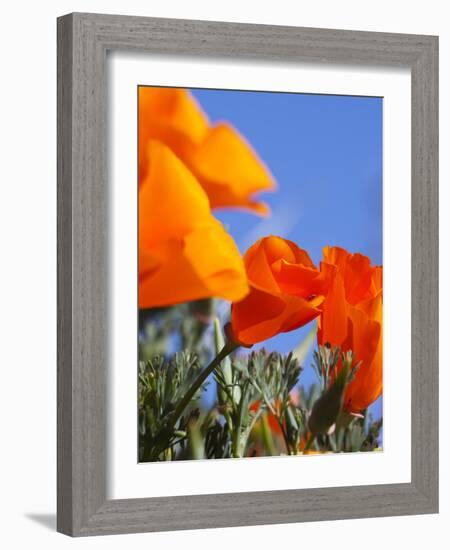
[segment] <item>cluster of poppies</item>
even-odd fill
[[[344,407],[351,412],[358,412],[368,407],[382,393],[382,267],[371,265],[369,258],[359,254],[352,254],[339,247],[325,247],[319,269],[314,265],[307,252],[291,241],[275,236],[264,237],[251,246],[242,258],[232,238],[210,210],[219,207],[245,208],[263,216],[268,213],[268,206],[254,198],[255,193],[275,189],[275,183],[267,168],[237,130],[227,123],[212,124],[188,91],[182,89],[139,87],[139,307],[144,308],[166,306],[197,299],[216,297],[231,301],[232,339],[247,346],[298,328],[317,318],[318,325],[318,344],[337,346],[344,352],[351,349],[360,366],[346,389]]]
[[[269,172],[247,142],[231,125],[224,123],[212,125],[192,96],[187,90],[176,88],[139,87],[139,304],[141,308],[164,306],[209,297],[219,297],[233,302],[242,299],[249,291],[244,265],[234,241],[211,212],[212,208],[239,207],[263,215],[269,212],[267,205],[254,199],[254,193],[273,189],[275,184]]]
[[[319,270],[313,263],[307,253],[291,241],[273,235],[259,240],[244,254],[244,262],[250,287],[250,291],[244,299],[232,305],[231,324],[234,338],[245,346],[268,339],[279,333],[294,330],[318,318],[318,344],[323,345],[338,346],[342,352],[352,351],[357,361],[361,363],[353,379],[346,389],[344,407],[351,412],[358,412],[368,407],[382,393],[382,267],[372,266],[368,258],[360,254],[351,254],[339,247],[325,247]]]

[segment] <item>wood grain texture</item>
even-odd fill
[[[74,536],[250,525],[411,514],[434,513],[438,509],[438,37],[333,30],[87,14],[71,14],[58,19],[58,531]],[[106,169],[106,51],[125,49],[148,53],[261,60],[294,63],[302,62],[399,66],[411,68],[412,79],[412,403],[412,482],[403,484],[188,496],[107,501],[106,496],[106,393],[108,362],[108,214],[109,196]]]
[[[58,395],[57,416],[58,443],[57,448],[57,529],[64,532],[69,532],[72,521],[73,482],[72,475],[72,444],[71,440],[72,424],[72,386],[71,382],[72,370],[72,294],[71,290],[72,274],[72,231],[71,227],[72,213],[71,171],[72,167],[72,102],[71,98],[72,82],[72,64],[71,60],[72,44],[72,29],[71,18],[58,19],[58,47],[57,70],[58,93],[57,164],[57,202],[58,206],[57,227],[57,314],[58,318],[57,329],[57,391]]]
[[[439,440],[438,417],[438,322],[439,299],[438,294],[438,257],[439,251],[438,232],[438,44],[437,39],[425,48],[412,67],[412,218],[412,320],[411,332],[412,348],[412,431],[412,477],[415,487],[430,498],[437,510],[438,506],[438,448]],[[433,450],[428,456],[427,448]]]

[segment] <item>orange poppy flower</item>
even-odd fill
[[[139,176],[141,184],[145,179],[148,168],[148,140],[155,139],[162,141],[184,162],[206,191],[212,208],[225,207],[238,207],[250,210],[263,215],[269,212],[266,204],[255,199],[254,195],[259,192],[274,189],[275,185],[272,176],[252,148],[232,126],[224,122],[211,126],[208,118],[188,91],[180,88],[139,87]]]
[[[241,301],[233,304],[231,314],[231,337],[244,345],[249,345],[263,341],[282,332],[288,332],[304,325],[320,315],[319,307],[324,299],[324,293],[327,287],[331,268],[326,265],[321,272],[316,268],[306,252],[291,241],[275,236],[269,236],[257,241],[245,254],[244,261],[250,286],[250,293]]]
[[[342,352],[352,350],[356,362],[362,362],[353,379],[346,389],[344,400],[344,408],[351,412],[358,412],[366,408],[381,395],[382,389],[382,266],[371,266],[369,258],[360,254],[351,254],[339,247],[325,247],[323,266],[334,266],[336,270],[325,301],[322,306],[322,312],[319,320],[318,343],[322,345],[329,344],[340,347]]]
[[[242,259],[232,238],[212,215],[206,194],[196,179],[168,147],[157,141],[149,141],[148,146],[149,169],[139,191],[139,308],[146,308],[170,305],[182,302],[216,296],[232,301],[242,299],[248,292],[248,285]]]

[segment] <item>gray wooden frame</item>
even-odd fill
[[[58,484],[57,527],[59,531],[74,536],[282,523],[380,516],[434,513],[438,511],[438,37],[430,36],[363,32],[75,13],[58,18]],[[106,500],[106,428],[107,316],[108,185],[106,169],[106,54],[108,50],[129,50],[160,54],[258,59],[279,61],[401,66],[411,68],[412,77],[412,404],[412,483],[365,486],[120,500]]]

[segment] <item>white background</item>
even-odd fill
[[[110,55],[108,70],[110,140],[108,149],[112,220],[110,227],[112,236],[110,273],[113,277],[109,298],[111,309],[111,343],[108,379],[109,384],[108,417],[109,498],[131,498],[354,485],[410,482],[410,360],[409,353],[411,337],[410,322],[411,287],[409,273],[404,267],[411,264],[410,229],[411,104],[410,100],[411,78],[409,70],[300,64],[286,65],[240,61],[238,65],[231,60],[182,60],[159,56],[141,56],[121,52]],[[188,87],[257,89],[273,89],[275,81],[277,91],[286,91],[383,96],[383,268],[384,318],[383,363],[384,367],[383,404],[385,422],[383,432],[383,452],[346,455],[331,454],[320,457],[259,458],[250,460],[193,461],[136,464],[136,371],[127,367],[137,364],[136,334],[137,330],[136,307],[137,281],[136,188],[129,182],[137,180],[137,149],[136,84],[172,85],[181,83]],[[398,231],[398,219],[402,219],[402,232]]]
[[[450,385],[450,375],[445,355],[441,352],[441,512],[439,516],[393,518],[139,535],[71,540],[54,532],[55,494],[55,452],[56,270],[56,37],[55,16],[72,11],[85,11],[309,26],[440,35],[441,136],[441,182],[449,183],[449,164],[450,30],[446,2],[436,0],[400,2],[385,0],[369,3],[351,0],[306,2],[283,0],[272,2],[230,0],[226,2],[167,0],[163,2],[135,1],[76,1],[18,2],[2,5],[0,113],[1,163],[0,231],[2,259],[0,274],[0,328],[1,372],[0,385],[1,451],[0,455],[1,519],[0,541],[5,548],[44,547],[49,549],[70,547],[127,548],[243,548],[248,546],[271,549],[279,545],[342,549],[352,546],[378,550],[400,544],[411,549],[418,549],[448,538],[448,523],[450,519],[449,455],[450,445],[448,438],[449,400],[445,392]],[[449,185],[441,185],[441,281],[449,281]],[[441,334],[446,342],[450,328],[446,311],[449,305],[449,285],[441,285]]]

